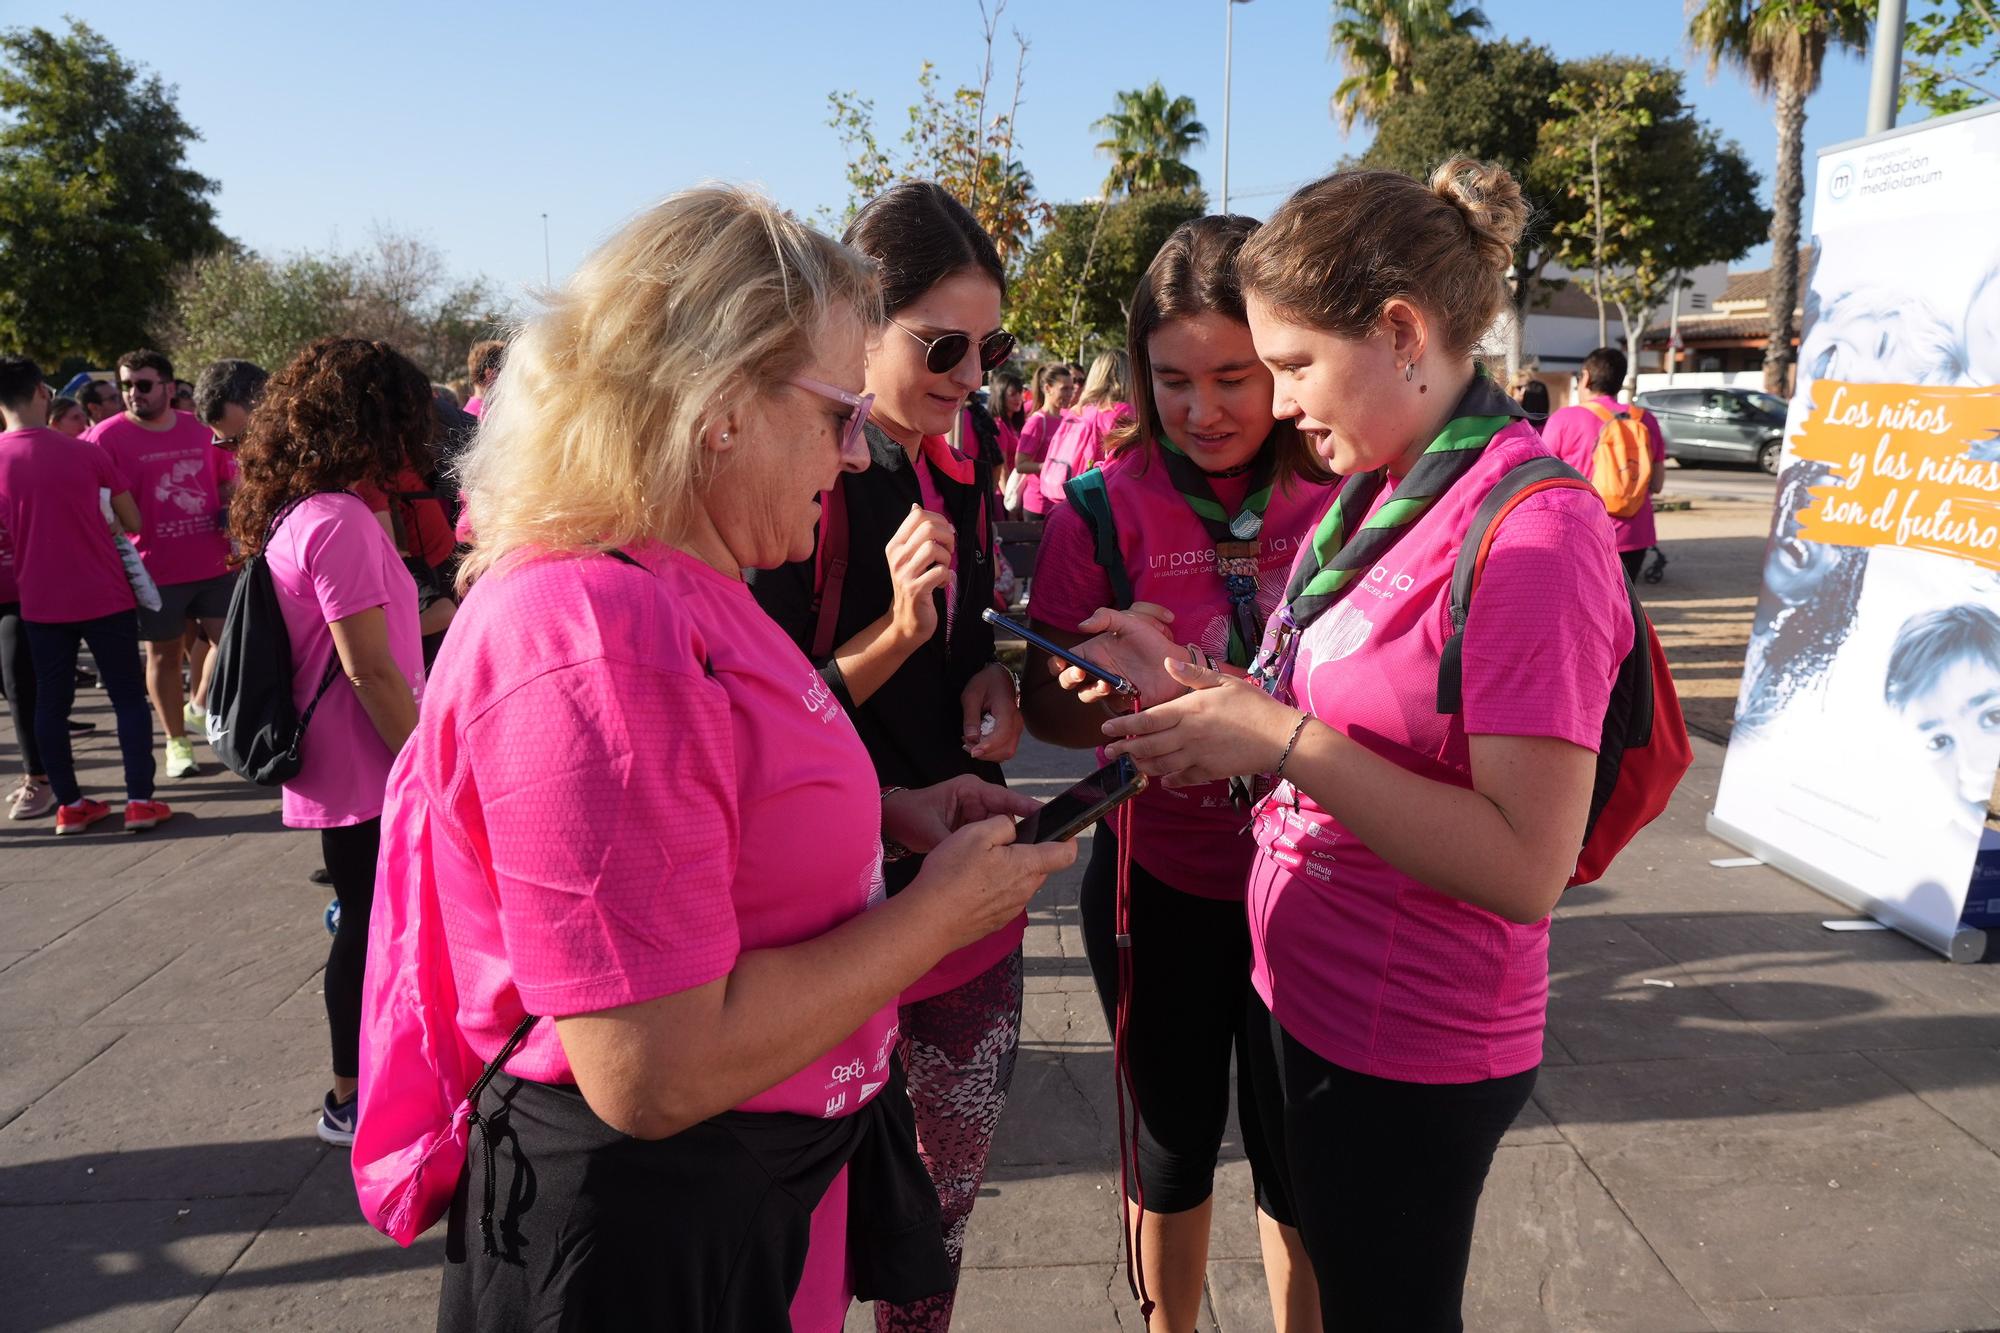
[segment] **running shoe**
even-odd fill
[[[190,734],[197,737],[205,737],[207,728],[205,711],[190,700],[184,704],[183,713],[184,725]]]
[[[165,744],[166,752],[165,776],[172,780],[198,774],[199,766],[194,756],[191,741],[184,737],[168,737]]]
[[[309,872],[308,879],[310,883],[323,886],[331,886],[333,882],[329,871],[322,866]]]
[[[55,799],[46,782],[38,782],[31,778],[24,778],[19,788],[12,794],[8,818],[15,820],[24,820],[42,817],[55,808]]]
[[[56,813],[56,834],[61,835],[80,833],[96,822],[109,816],[112,811],[107,803],[82,798],[76,804],[60,806]]]
[[[351,1147],[354,1141],[357,1116],[357,1098],[352,1096],[342,1102],[335,1103],[333,1094],[330,1090],[325,1096],[316,1126],[317,1137],[324,1142],[337,1146]]]
[[[148,800],[144,801],[129,801],[125,809],[124,826],[127,833],[151,829],[170,818],[173,812],[165,803]]]

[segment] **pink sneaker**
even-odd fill
[[[130,801],[125,808],[124,825],[126,832],[150,830],[171,817],[172,812],[166,804],[155,801]]]
[[[83,798],[73,805],[60,806],[56,813],[56,834],[61,835],[80,833],[96,822],[111,815],[111,810],[107,803]]]

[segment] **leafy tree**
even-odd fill
[[[210,199],[219,185],[186,165],[186,148],[200,138],[176,107],[174,90],[130,63],[89,26],[73,20],[65,36],[36,27],[0,33],[0,343],[51,364],[76,353],[102,364],[150,340],[148,322],[173,267],[225,246]]]
[[[454,280],[441,253],[420,238],[383,230],[367,250],[351,253],[303,254],[268,258],[237,249],[198,259],[175,274],[154,321],[163,350],[191,369],[223,356],[243,356],[275,371],[313,339],[337,334],[389,341],[438,380],[461,372],[473,341],[492,336],[500,323],[484,280]]]
[[[1460,36],[1431,44],[1418,54],[1413,71],[1425,92],[1391,101],[1381,112],[1374,141],[1359,161],[1362,166],[1397,170],[1422,178],[1439,163],[1461,155],[1499,163],[1515,175],[1534,205],[1534,221],[1518,245],[1510,285],[1511,307],[1507,346],[1509,378],[1520,370],[1522,331],[1528,309],[1546,301],[1549,285],[1542,276],[1554,253],[1549,231],[1576,213],[1576,204],[1563,190],[1539,144],[1541,127],[1550,117],[1550,100],[1563,82],[1563,67],[1547,48],[1525,41],[1491,42]]]
[[[1131,292],[1172,230],[1207,212],[1207,199],[1198,191],[1151,191],[1109,204],[1057,204],[1051,225],[1038,236],[1011,284],[1008,320],[1010,328],[1026,343],[1081,360],[1088,351],[1124,344]],[[1090,259],[1089,275],[1085,276],[1086,256]]]
[[[1207,129],[1196,117],[1195,102],[1186,96],[1169,97],[1157,79],[1144,89],[1117,91],[1113,111],[1095,122],[1092,128],[1107,136],[1096,145],[1098,153],[1111,158],[1112,165],[1103,184],[1096,217],[1072,294],[1069,325],[1080,347],[1085,326],[1083,305],[1090,291],[1100,234],[1114,201],[1123,196],[1135,197],[1162,191],[1189,192],[1199,190],[1199,174],[1182,160],[1188,151],[1206,141]]]
[[[1561,114],[1543,127],[1540,137],[1545,178],[1561,184],[1574,209],[1550,229],[1560,262],[1588,276],[1580,280],[1598,304],[1599,343],[1609,342],[1605,306],[1619,310],[1632,375],[1636,375],[1639,341],[1655,312],[1695,267],[1736,258],[1753,246],[1769,225],[1770,213],[1757,201],[1758,175],[1734,143],[1724,142],[1686,106],[1679,72],[1635,58],[1604,57],[1571,64],[1551,106]]]
[[[1016,63],[1011,102],[1006,114],[989,114],[995,36],[1005,0],[988,12],[981,0],[985,56],[978,86],[960,86],[947,95],[940,93],[934,66],[925,61],[918,74],[918,100],[908,108],[908,125],[894,150],[884,146],[875,129],[875,104],[852,91],[830,93],[828,125],[838,133],[846,155],[849,198],[843,215],[822,218],[831,230],[840,231],[861,205],[901,179],[933,180],[966,205],[993,240],[1004,261],[1019,255],[1036,226],[1049,220],[1048,206],[1036,197],[1032,174],[1015,156],[1015,122],[1025,77],[1028,42],[1015,33]]]
[[[1798,257],[1803,181],[1803,135],[1806,98],[1819,87],[1826,53],[1831,45],[1858,51],[1865,49],[1876,6],[1873,0],[1688,0],[1691,40],[1707,58],[1710,77],[1725,63],[1743,72],[1757,92],[1774,97],[1778,143],[1772,225],[1772,289],[1764,377],[1766,391],[1785,393],[1795,357],[1793,319],[1799,288]]]
[[[1934,115],[1949,114],[2000,99],[2000,20],[1989,0],[1933,0],[1928,12],[1910,18],[1906,31],[1902,105],[1919,105]]]
[[[1426,87],[1415,68],[1424,49],[1442,40],[1467,36],[1490,25],[1478,6],[1451,0],[1334,0],[1330,36],[1330,56],[1339,59],[1346,74],[1331,98],[1330,109],[1347,133],[1357,120],[1376,123],[1387,108]]]

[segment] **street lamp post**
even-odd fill
[[[1233,59],[1233,11],[1237,4],[1249,3],[1249,0],[1225,0],[1226,19],[1225,34],[1225,74],[1222,133],[1220,213],[1229,213],[1229,169],[1231,90]]]
[[[1906,11],[1905,0],[1882,0],[1873,37],[1871,83],[1866,133],[1873,135],[1889,130],[1895,125],[1905,33]]]

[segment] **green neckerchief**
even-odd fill
[[[1296,565],[1282,606],[1269,623],[1253,674],[1268,690],[1287,691],[1299,635],[1345,595],[1434,505],[1458,479],[1475,467],[1493,436],[1523,414],[1481,368],[1456,406],[1450,420],[1397,486],[1393,497],[1371,515],[1369,510],[1387,483],[1386,469],[1349,475],[1317,527],[1309,547]]]
[[[1182,449],[1161,434],[1160,459],[1177,490],[1201,522],[1215,548],[1218,574],[1222,577],[1231,607],[1227,660],[1239,667],[1248,668],[1253,646],[1260,640],[1262,621],[1256,602],[1259,582],[1260,534],[1274,484],[1275,448],[1268,438],[1250,465],[1249,490],[1240,508],[1232,515],[1220,504],[1209,478]]]

